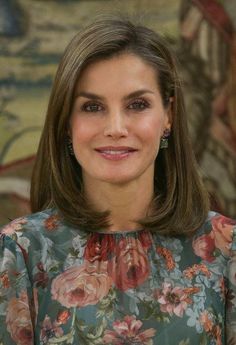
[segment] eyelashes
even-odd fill
[[[94,112],[101,111],[102,109],[101,105],[100,105],[96,103],[86,103],[86,104],[82,106],[81,110],[87,112]]]
[[[127,109],[137,112],[142,111],[150,107],[150,104],[145,100],[141,99],[131,102],[127,107]],[[81,108],[82,111],[86,112],[90,112],[95,113],[103,110],[104,109],[102,105],[100,103],[96,102],[92,101],[94,102],[88,101],[90,102],[86,102]]]
[[[137,100],[133,102],[132,102],[129,107],[129,109],[139,110],[143,110],[147,108],[149,108],[149,106],[150,106],[148,102],[144,100]]]

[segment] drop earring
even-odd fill
[[[160,141],[160,149],[164,149],[168,148],[168,138],[170,135],[170,129],[165,129]]]

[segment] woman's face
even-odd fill
[[[83,182],[97,181],[120,185],[140,179],[153,179],[155,160],[157,156],[161,137],[165,129],[170,127],[170,110],[163,107],[155,70],[136,55],[126,53],[109,59],[96,62],[86,67],[81,74],[76,86],[75,99],[70,120],[70,134],[76,159],[82,167]]]

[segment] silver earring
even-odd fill
[[[74,152],[72,142],[70,138],[68,136],[67,141],[67,147],[70,155],[74,156]]]
[[[168,138],[170,135],[170,131],[169,129],[165,129],[160,141],[160,149],[164,149],[168,148]]]

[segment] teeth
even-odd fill
[[[107,151],[101,151],[102,153],[109,154],[113,155],[118,154],[128,153],[130,151],[119,151],[115,150],[117,151],[109,150],[105,150]]]

